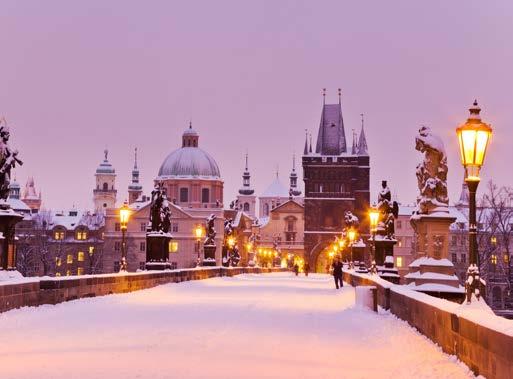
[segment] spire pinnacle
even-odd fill
[[[293,154],[292,161],[293,165],[292,163],[292,172],[295,172],[295,165],[296,167],[295,160],[295,151]]]
[[[246,150],[245,159],[245,171],[248,171],[248,153]]]
[[[137,149],[138,151],[137,147],[135,147],[134,156],[134,168],[136,171],[137,167]]]
[[[338,94],[339,104],[341,104],[341,88],[338,88]]]
[[[308,155],[308,131],[309,130],[305,129],[305,136],[304,153],[302,154],[307,155]]]
[[[311,138],[309,138],[310,140],[309,153],[312,153],[312,135],[310,132],[309,137]]]
[[[326,88],[324,88],[322,89],[323,101],[323,105],[325,104],[326,92]]]
[[[104,153],[105,161],[108,161],[108,150],[109,149],[105,148]]]
[[[364,156],[368,155],[368,149],[364,128],[364,114],[362,113],[360,114],[361,118],[361,128],[360,135],[358,141],[357,151],[358,155],[362,155]]]
[[[352,149],[352,154],[355,155],[357,154],[357,144],[356,135],[357,135],[354,129],[352,129],[353,138]]]

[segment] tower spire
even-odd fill
[[[239,190],[239,194],[242,195],[251,195],[255,192],[254,191],[251,187],[250,182],[250,177],[251,177],[248,166],[248,152],[246,152],[245,157],[245,169],[242,176],[243,177],[243,181],[242,186]]]
[[[304,155],[308,155],[308,131],[309,130],[305,129],[305,138],[304,151],[303,153]]]
[[[357,148],[358,148],[357,144],[356,135],[357,135],[354,129],[352,129],[353,138],[352,149],[352,154],[355,155],[357,154]]]
[[[323,101],[323,105],[325,104],[326,92],[326,88],[324,88],[322,89]]]
[[[310,136],[310,141],[309,152],[311,155],[312,151],[312,135],[310,132],[309,138]]]
[[[137,168],[137,147],[135,147],[134,156],[134,170],[137,170],[138,166]]]
[[[338,93],[339,105],[341,105],[341,88],[338,88]]]
[[[292,169],[289,177],[290,181],[289,197],[290,196],[297,196],[301,195],[301,191],[298,190],[297,185],[297,180],[298,176],[295,167],[295,153],[294,151],[292,158]]]
[[[357,151],[358,155],[368,155],[368,149],[364,128],[364,114],[362,113],[360,114],[361,118],[361,129],[359,138],[358,142]]]

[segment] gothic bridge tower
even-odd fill
[[[325,271],[327,262],[322,251],[342,232],[344,225],[344,212],[348,210],[354,213],[360,220],[360,233],[368,234],[367,215],[370,200],[369,183],[369,157],[363,125],[363,116],[359,139],[353,132],[353,144],[349,153],[344,126],[341,104],[340,88],[338,93],[339,101],[335,104],[325,104],[325,89],[323,93],[323,104],[315,151],[312,151],[312,141],[306,138],[304,153],[302,159],[305,195],[304,201],[305,211],[305,225],[304,229],[305,241],[305,259],[309,260],[310,266],[317,271]]]

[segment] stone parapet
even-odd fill
[[[119,293],[125,293],[154,287],[163,284],[205,279],[223,276],[233,276],[246,273],[254,273],[254,274],[286,271],[286,269],[276,268],[244,267],[227,268],[223,267],[204,267],[206,268],[157,271],[149,271],[120,274],[106,274],[92,275],[33,279],[11,283],[0,283],[0,313],[25,306],[37,306],[45,304],[56,304],[81,298],[101,296]]]
[[[378,302],[380,306],[406,322],[442,348],[444,352],[456,356],[470,368],[477,375],[482,375],[487,378],[513,378],[513,322],[491,314],[484,317],[470,309],[466,310],[458,304],[414,291],[405,286],[394,285],[380,278],[344,271],[344,281],[354,286],[373,286],[377,287]]]

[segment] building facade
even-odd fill
[[[104,150],[104,159],[97,168],[95,174],[95,179],[96,185],[93,191],[93,199],[95,211],[97,213],[101,212],[105,213],[107,208],[115,208],[117,195],[116,182],[116,175],[115,170],[108,159],[108,150]]]

